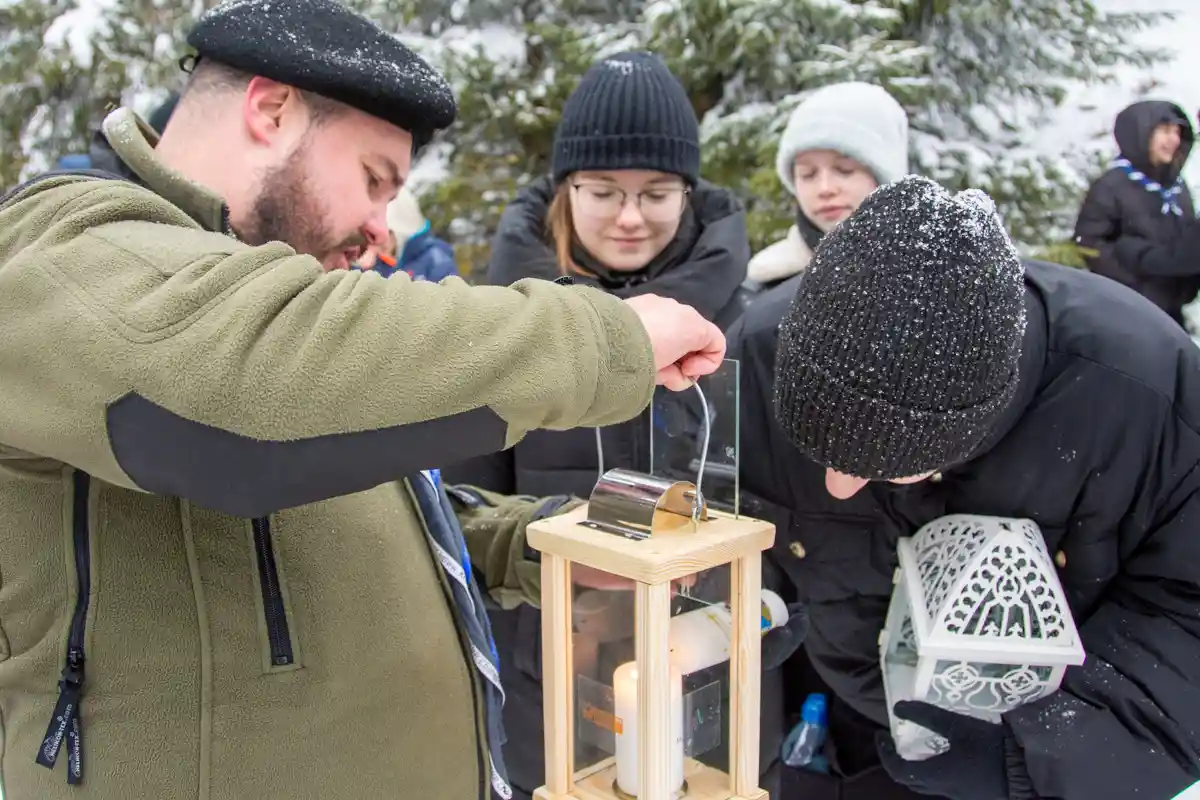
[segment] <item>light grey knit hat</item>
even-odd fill
[[[896,181],[908,174],[908,122],[906,113],[896,100],[881,87],[863,82],[846,82],[822,87],[805,98],[793,111],[780,141],[776,164],[780,179],[794,196],[794,161],[799,152],[816,149],[833,150],[855,159],[871,171],[880,185]]]

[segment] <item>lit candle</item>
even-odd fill
[[[638,732],[637,722],[638,676],[636,662],[628,662],[621,665],[615,670],[613,680],[615,715],[617,719],[615,743],[616,749],[617,785],[624,793],[637,797],[639,789]],[[683,767],[683,717],[682,674],[673,665],[670,670],[671,695],[672,745],[671,749],[672,783],[675,793],[682,787],[684,778]]]

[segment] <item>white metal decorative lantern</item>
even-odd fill
[[[898,543],[899,565],[886,623],[879,639],[883,679],[891,729],[899,754],[914,761],[945,751],[946,740],[915,723],[895,718],[891,708],[901,700],[917,700],[996,723],[1005,712],[1057,690],[1067,666],[1082,664],[1085,656],[1064,592],[1038,526],[1030,520],[959,514],[937,519]]]

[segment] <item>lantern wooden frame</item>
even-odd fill
[[[767,800],[769,794],[758,787],[761,653],[761,552],[773,546],[775,527],[766,522],[708,510],[708,518],[683,527],[653,532],[644,539],[632,539],[586,526],[588,506],[528,525],[526,542],[541,553],[541,592],[546,784],[534,793],[535,800],[613,800],[614,757],[576,772],[574,764],[575,719],[573,661],[571,564],[575,562],[635,581],[636,657],[638,676],[638,737],[639,800],[672,800],[668,629],[673,581],[723,564],[731,564],[731,609],[733,621],[730,666],[730,774],[687,758],[684,768],[687,789],[684,800]]]

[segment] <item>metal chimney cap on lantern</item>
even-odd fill
[[[637,540],[645,539],[668,530],[675,531],[690,527],[694,532],[698,523],[709,520],[707,505],[702,496],[698,497],[696,485],[689,481],[673,481],[626,469],[611,469],[603,474],[590,495],[587,518],[579,524],[595,529]]]

